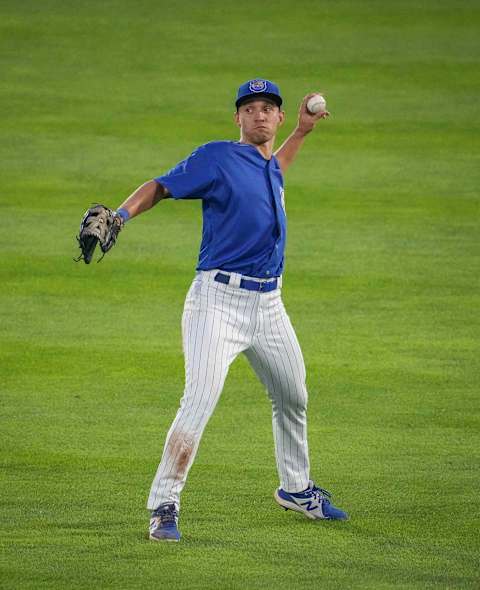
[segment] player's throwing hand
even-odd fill
[[[318,121],[322,119],[325,119],[330,116],[329,111],[321,111],[315,114],[311,113],[307,108],[307,102],[318,93],[310,93],[304,97],[299,109],[297,129],[304,134],[306,134],[312,131]]]

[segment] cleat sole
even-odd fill
[[[149,540],[159,542],[165,541],[170,542],[179,542],[180,540],[181,539],[168,538],[164,537],[160,538],[152,536],[149,536]]]

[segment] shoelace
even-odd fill
[[[332,496],[332,494],[326,490],[322,488],[320,488],[314,485],[311,489],[311,491],[314,496],[316,500],[320,502],[320,500],[329,502],[329,500]]]
[[[174,504],[163,505],[159,506],[156,510],[152,512],[152,517],[159,517],[162,524],[172,524],[176,525],[176,520],[178,516],[178,513],[175,508]]]

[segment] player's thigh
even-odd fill
[[[195,279],[186,299],[182,319],[182,334],[185,359],[186,380],[187,389],[209,388],[214,389],[222,386],[231,363],[242,349],[240,339],[235,328],[231,321],[231,314],[232,302],[229,294],[221,291],[216,292]]]
[[[298,340],[290,320],[281,302],[265,314],[263,329],[258,334],[252,347],[245,353],[250,363],[261,380],[267,387],[271,397],[290,396],[306,400],[306,391],[305,384],[306,374],[303,356]]]

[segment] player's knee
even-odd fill
[[[284,398],[288,399],[291,405],[300,409],[305,409],[308,401],[308,395],[306,386],[304,381],[291,381],[287,386]]]
[[[281,412],[291,415],[296,414],[305,414],[308,402],[308,395],[306,387],[304,384],[293,383],[284,387],[280,390],[273,392],[272,399],[274,409],[276,408]]]
[[[303,389],[297,393],[295,406],[299,412],[305,413],[307,409],[308,400],[308,396],[306,390],[307,389]]]

